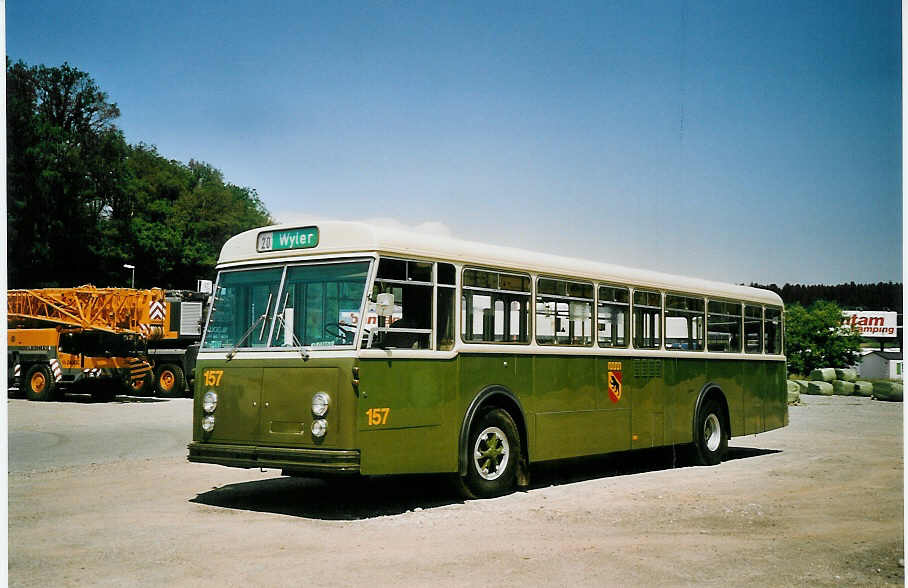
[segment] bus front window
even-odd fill
[[[272,346],[287,346],[293,340],[292,346],[345,346],[352,345],[362,318],[361,309],[370,262],[359,262],[292,266],[288,268],[286,282],[279,298],[278,312],[280,317],[288,317],[287,309],[292,309],[292,337],[285,337],[286,326],[283,320],[277,320],[271,342]]]
[[[262,347],[266,345],[270,324],[270,315],[276,303],[278,290],[283,272],[283,268],[269,268],[265,269],[221,272],[204,340],[202,344],[202,349],[217,349],[234,347]],[[253,325],[257,326],[242,340],[243,336]]]

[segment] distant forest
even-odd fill
[[[903,310],[903,283],[884,282],[865,284],[857,284],[852,282],[838,285],[815,285],[787,284],[780,287],[775,284],[766,285],[756,284],[749,284],[754,287],[772,290],[781,296],[786,305],[798,303],[806,307],[819,300],[835,302],[844,310],[855,310],[896,311],[901,314]]]

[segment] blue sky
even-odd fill
[[[730,282],[827,283],[902,280],[901,21],[899,2],[624,2],[516,3],[51,1],[7,1],[7,54],[30,64],[58,65],[65,61],[91,74],[123,112],[119,122],[129,141],[153,144],[168,158],[207,160],[235,184],[255,187],[275,218],[292,223],[307,218],[380,219],[409,226],[423,225],[469,239]]]

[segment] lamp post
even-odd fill
[[[132,273],[131,280],[131,287],[134,288],[135,266],[130,264],[124,264],[123,267],[127,269],[130,269]]]

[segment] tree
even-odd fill
[[[129,189],[133,203],[127,233],[131,241],[136,266],[143,268],[141,275],[144,283],[167,288],[192,288],[198,278],[213,278],[214,269],[221,246],[232,235],[253,228],[274,223],[254,189],[225,182],[221,172],[207,163],[191,160],[188,165],[162,157],[153,146],[139,144],[131,148],[128,163],[131,177]]]
[[[188,165],[162,157],[152,145],[128,145],[113,121],[119,117],[119,109],[87,74],[65,63],[59,67],[32,66],[7,60],[8,148],[8,248],[9,286],[15,288],[93,284],[115,286],[128,284],[123,263],[137,266],[136,285],[140,287],[193,288],[198,278],[211,278],[221,245],[233,234],[274,222],[254,189],[226,183],[222,173],[211,165],[193,160]]]
[[[842,310],[836,303],[825,301],[817,301],[808,308],[796,303],[786,308],[785,323],[785,339],[789,373],[806,375],[814,369],[825,367],[846,367],[855,364],[860,348],[861,336],[854,328],[842,326]]]
[[[104,276],[110,264],[101,228],[123,194],[127,146],[122,134],[113,122],[119,115],[119,110],[89,76],[65,63],[61,67],[29,66],[20,61],[14,64],[7,60],[8,146],[8,204],[9,284],[14,287],[95,281]]]

